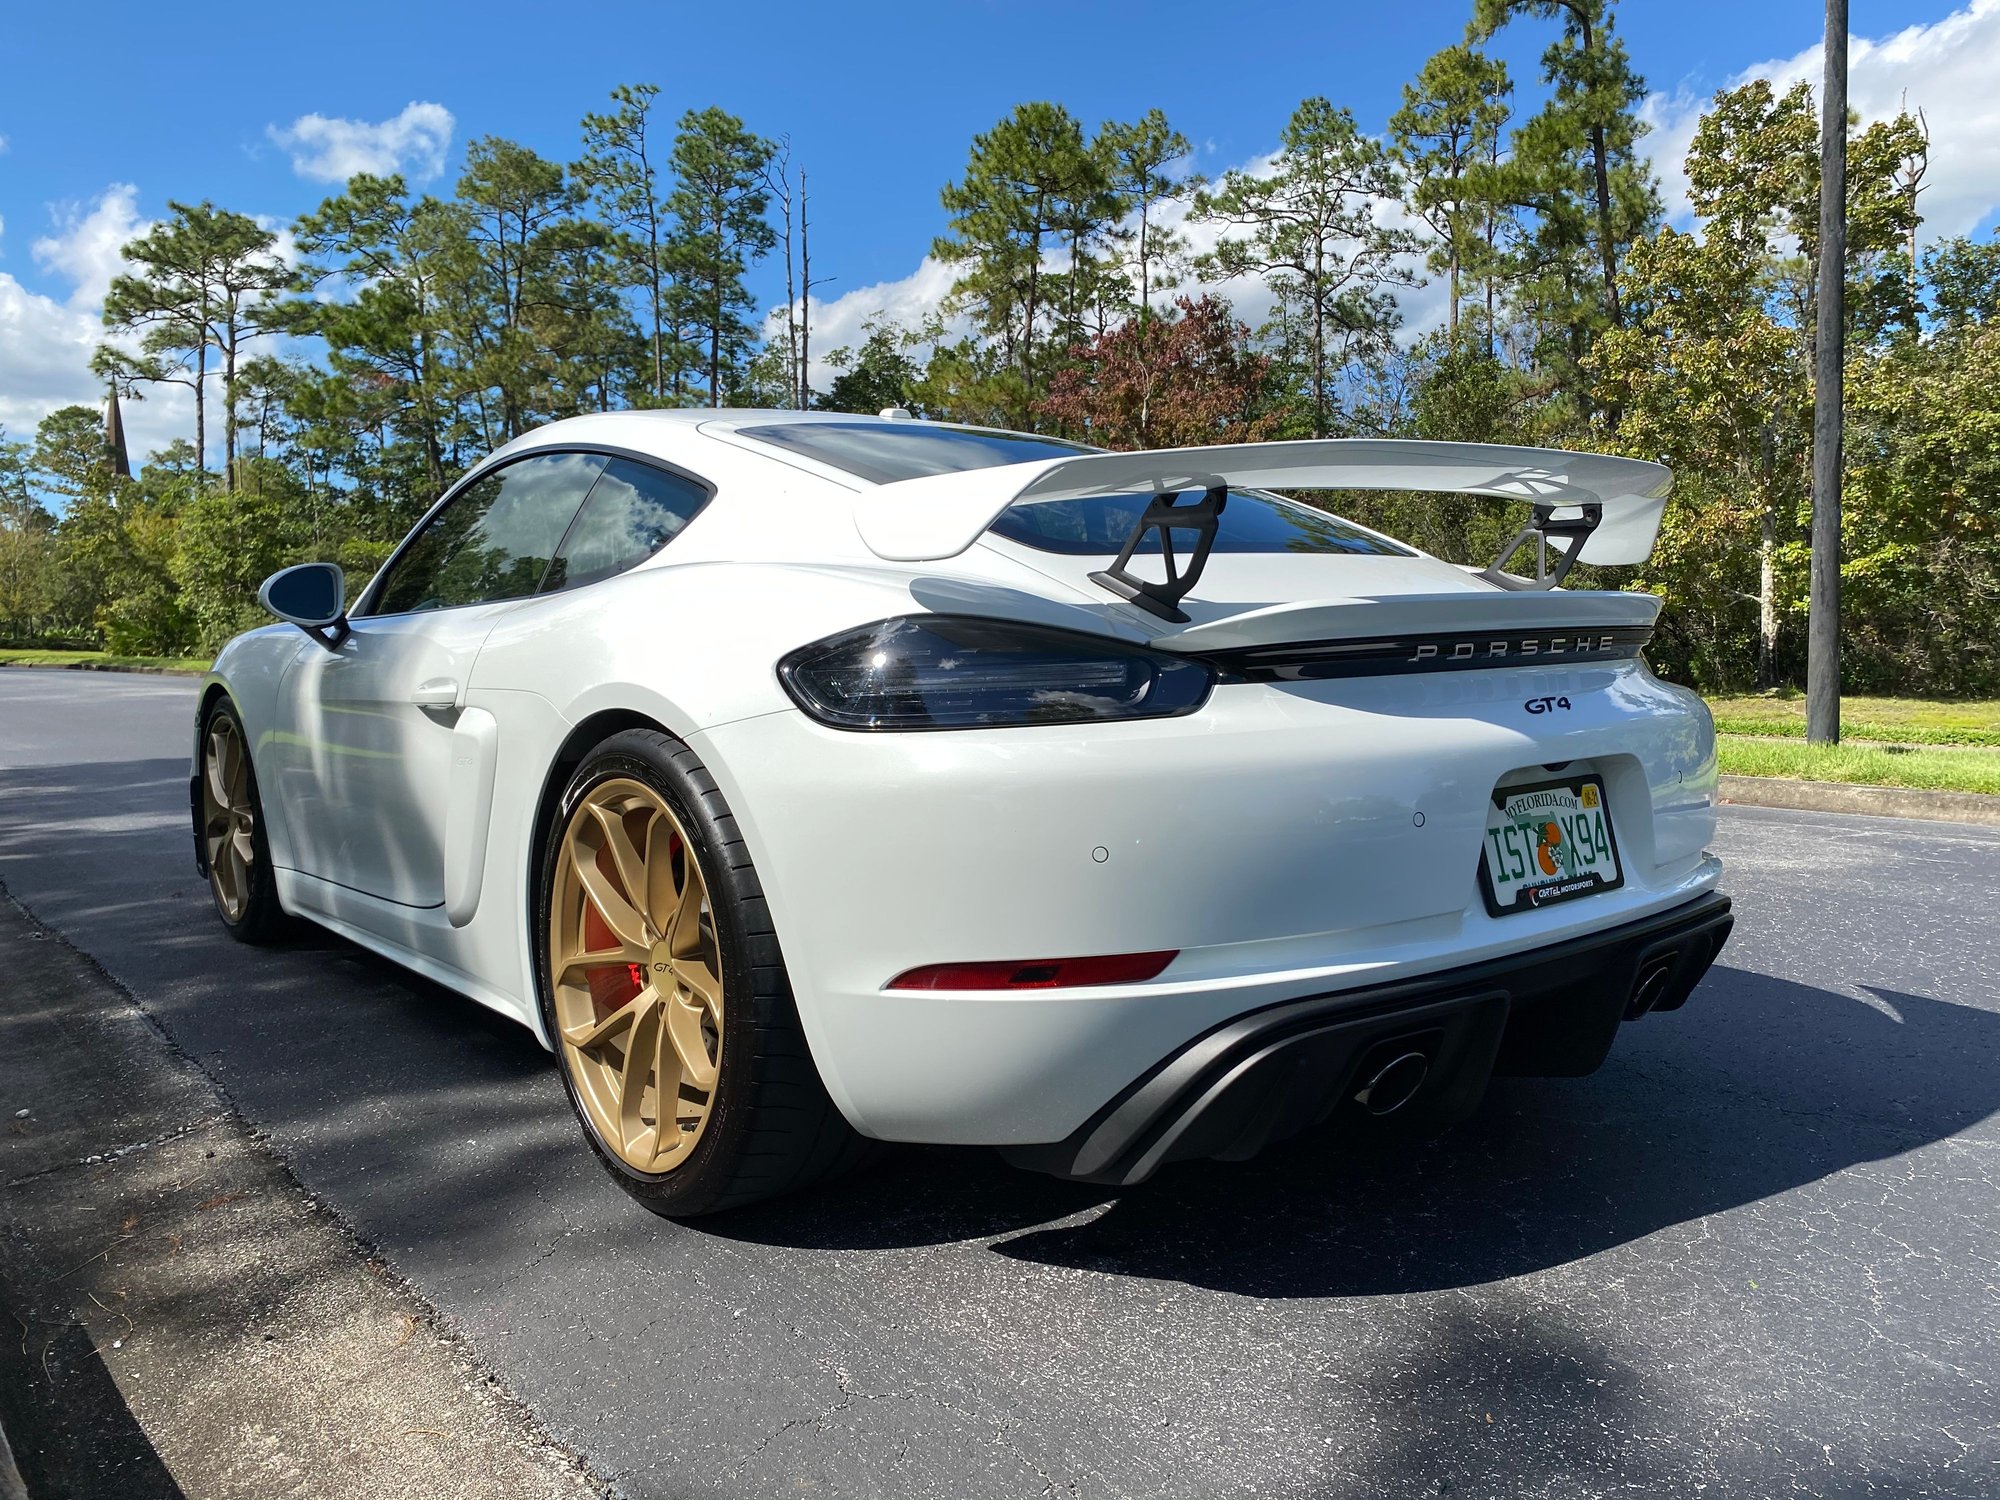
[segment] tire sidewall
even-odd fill
[[[566,784],[544,843],[532,905],[535,998],[543,1025],[553,1047],[566,1096],[594,1153],[620,1183],[655,1209],[693,1213],[720,1191],[739,1151],[750,1113],[747,1077],[751,1013],[757,1001],[743,911],[746,900],[762,899],[759,890],[716,852],[729,841],[718,825],[721,796],[700,793],[654,734],[630,730],[607,739],[588,754]],[[685,1160],[663,1173],[641,1173],[604,1142],[580,1096],[557,1024],[549,973],[549,920],[555,873],[566,830],[581,801],[594,788],[615,778],[639,781],[659,794],[696,844],[695,855],[707,886],[723,972],[724,1006],[717,1093],[701,1138]]]

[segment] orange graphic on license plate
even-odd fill
[[[1542,827],[1541,839],[1536,851],[1536,860],[1545,875],[1554,876],[1560,872],[1561,867],[1558,863],[1558,853],[1562,840],[1562,830],[1556,822],[1545,822]]]

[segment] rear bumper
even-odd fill
[[[729,801],[764,886],[813,1058],[837,1106],[862,1134],[889,1141],[1019,1146],[1062,1139],[1158,1060],[1234,1018],[1295,1000],[1423,976],[1536,950],[1677,908],[1716,886],[1713,737],[1701,701],[1626,663],[1297,683],[1221,683],[1201,712],[1170,719],[913,734],[866,734],[824,728],[794,709],[721,725],[689,737]],[[1625,885],[1581,900],[1494,918],[1477,881],[1491,790],[1506,777],[1539,777],[1551,763],[1589,767],[1604,777]],[[1158,978],[1143,983],[1011,992],[890,990],[894,976],[922,965],[1168,951],[1180,954]],[[1553,693],[1573,705],[1560,713],[1527,713],[1523,702]]]
[[[1666,912],[1552,946],[1389,985],[1297,1000],[1243,1015],[1198,1037],[1150,1069],[1060,1143],[1002,1148],[1015,1164],[1076,1179],[1121,1185],[1142,1181],[1167,1161],[1201,1158],[1242,1159],[1327,1117],[1350,1101],[1366,1077],[1390,1057],[1418,1051],[1429,1065],[1408,1107],[1440,1120],[1462,1117],[1476,1107],[1493,1072],[1581,1076],[1600,1066],[1623,1019],[1680,1007],[1717,956],[1733,925],[1730,900],[1713,891]]]

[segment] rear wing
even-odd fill
[[[1012,505],[1140,493],[1168,497],[1194,489],[1212,494],[1229,486],[1272,489],[1391,490],[1469,494],[1530,503],[1533,517],[1500,561],[1534,534],[1541,554],[1552,547],[1563,560],[1557,576],[1576,560],[1602,565],[1642,563],[1651,554],[1672,482],[1671,470],[1648,461],[1559,450],[1401,439],[1329,439],[1090,454],[919,477],[878,486],[859,497],[856,525],[868,548],[886,561],[930,561],[962,554]]]

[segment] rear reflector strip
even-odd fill
[[[891,990],[1009,991],[1136,983],[1156,978],[1177,955],[1177,949],[1157,952],[1041,960],[1021,960],[941,964],[916,968],[899,975],[885,987]]]
[[[1202,653],[1201,658],[1224,670],[1255,681],[1283,681],[1515,667],[1557,667],[1636,658],[1653,633],[1650,625],[1419,635],[1236,648]]]

